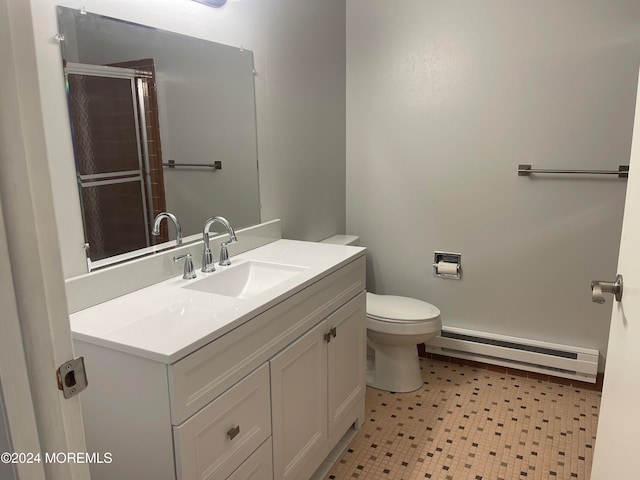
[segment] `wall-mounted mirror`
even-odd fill
[[[159,238],[151,235],[153,218],[163,210],[174,213],[182,226],[183,236],[200,233],[205,220],[214,214],[225,216],[236,229],[260,223],[253,58],[253,52],[69,8],[58,7],[58,17],[76,168],[78,191],[80,198],[89,265],[105,265],[130,253],[175,238],[174,228],[164,222]]]

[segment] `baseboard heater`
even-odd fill
[[[443,326],[441,334],[426,343],[426,351],[437,354],[519,369],[592,383],[596,382],[599,354],[597,350],[569,346],[457,328]]]

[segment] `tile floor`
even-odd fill
[[[325,478],[329,479],[404,480],[429,478],[446,480],[589,479],[601,396],[600,392],[463,365],[432,359],[421,359],[424,383],[422,388],[415,392],[400,394],[389,393],[367,387],[366,398],[365,423]]]

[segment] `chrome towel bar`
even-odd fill
[[[520,164],[518,167],[518,176],[529,176],[532,174],[576,174],[580,175],[584,174],[591,175],[616,175],[620,178],[628,178],[629,165],[619,165],[618,170],[584,170],[562,169],[532,169],[530,164]]]
[[[182,167],[191,167],[210,168],[216,170],[222,169],[222,161],[216,161],[212,164],[187,163],[179,163],[172,160],[168,160],[168,162],[161,164],[165,167],[171,168]]]

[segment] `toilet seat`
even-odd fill
[[[368,331],[391,335],[421,335],[437,333],[441,330],[442,324],[439,309],[431,304],[416,299],[405,297],[367,293],[366,306],[367,316],[366,322]]]
[[[383,320],[380,320],[367,316],[366,323],[367,330],[371,332],[392,335],[399,335],[403,336],[431,334],[440,332],[442,327],[441,321],[439,317],[436,319],[425,321],[406,323],[396,323]]]
[[[423,301],[407,297],[390,295],[378,295],[367,292],[366,297],[366,312],[368,317],[378,321],[405,324],[409,324],[419,322],[434,322],[440,319],[440,310],[433,305]]]

